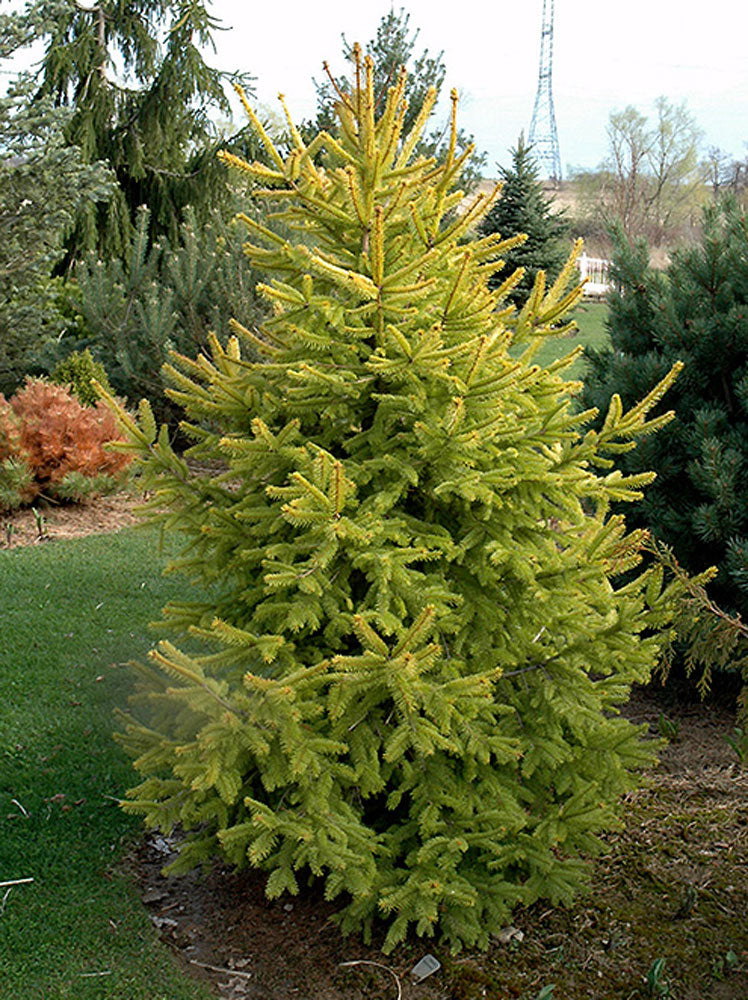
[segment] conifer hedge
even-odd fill
[[[382,99],[373,92],[373,63],[357,55],[355,87],[338,105],[339,137],[321,134],[307,147],[288,119],[294,147],[282,158],[247,107],[273,166],[224,160],[265,183],[264,194],[299,238],[285,241],[248,216],[250,261],[270,277],[260,288],[273,310],[259,331],[238,326],[226,350],[213,337],[211,357],[176,357],[168,373],[199,470],[174,453],[143,402],[138,421],[118,412],[149,489],[152,520],[185,539],[173,568],[194,577],[206,596],[166,607],[162,627],[204,645],[195,655],[164,639],[152,654],[120,736],[142,778],[124,804],[153,827],[185,833],[175,872],[214,859],[266,869],[271,898],[315,880],[339,903],[341,930],[370,932],[381,919],[390,951],[412,927],[418,935],[440,933],[452,946],[485,945],[519,902],[568,900],[584,880],[585,858],[600,850],[600,833],[615,824],[618,802],[650,755],[637,728],[617,714],[634,681],[646,681],[658,655],[657,631],[669,622],[670,598],[655,570],[618,578],[637,564],[643,535],[608,513],[611,500],[635,499],[651,477],[609,471],[609,455],[670,419],[647,417],[676,372],[626,414],[615,397],[600,431],[584,430],[591,413],[575,414],[569,402],[580,386],[563,378],[577,351],[544,369],[532,363],[534,350],[578,300],[573,257],[550,289],[541,274],[522,313],[501,306],[519,273],[491,291],[487,281],[514,240],[465,239],[493,198],[479,195],[465,214],[453,215],[462,197],[454,188],[465,159],[452,147],[443,165],[412,156],[435,96],[431,94],[409,135],[402,135],[404,78]],[[242,344],[261,354],[262,361],[242,359]],[[506,353],[511,343],[527,345],[519,360]]]

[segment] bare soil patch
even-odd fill
[[[35,544],[42,544],[61,539],[68,539],[115,531],[139,522],[134,509],[142,502],[141,498],[128,492],[95,498],[80,504],[56,504],[41,502],[34,509],[25,509],[11,513],[0,513],[0,548],[13,548]]]

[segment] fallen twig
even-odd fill
[[[8,886],[12,886],[26,883],[30,883],[34,882],[34,877],[26,877],[24,878],[10,880],[0,881],[0,888]]]
[[[29,814],[22,804],[16,799],[12,797],[11,803],[17,806],[24,816],[28,818]]]
[[[102,971],[92,972],[78,973],[79,977],[99,977],[108,975],[112,974],[112,970],[106,970]]]
[[[390,973],[393,977],[396,983],[397,989],[397,1000],[402,1000],[402,991],[400,978],[393,969],[379,962],[368,960],[354,960],[340,963],[338,967],[349,967],[363,964],[378,967]]]
[[[190,959],[190,963],[209,970],[233,976],[248,978],[252,978],[252,973],[244,972],[226,967],[220,967],[199,961],[195,959]]]

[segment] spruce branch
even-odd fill
[[[658,566],[665,570],[677,588],[675,596],[674,634],[686,644],[685,665],[688,677],[700,668],[697,688],[703,698],[709,693],[714,669],[740,673],[748,687],[748,627],[739,614],[730,614],[717,605],[704,586],[715,577],[717,570],[713,567],[698,575],[691,575],[680,565],[671,548],[654,537],[650,532],[644,536],[642,548],[654,558]],[[672,648],[665,655],[661,672],[664,681],[668,675],[672,662]]]

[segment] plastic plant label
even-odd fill
[[[524,932],[513,926],[508,926],[497,933],[496,936],[499,942],[503,944],[509,943],[512,941],[522,942],[524,938]]]
[[[441,968],[441,964],[432,954],[427,954],[415,965],[411,971],[411,979],[416,983],[421,981]]]

